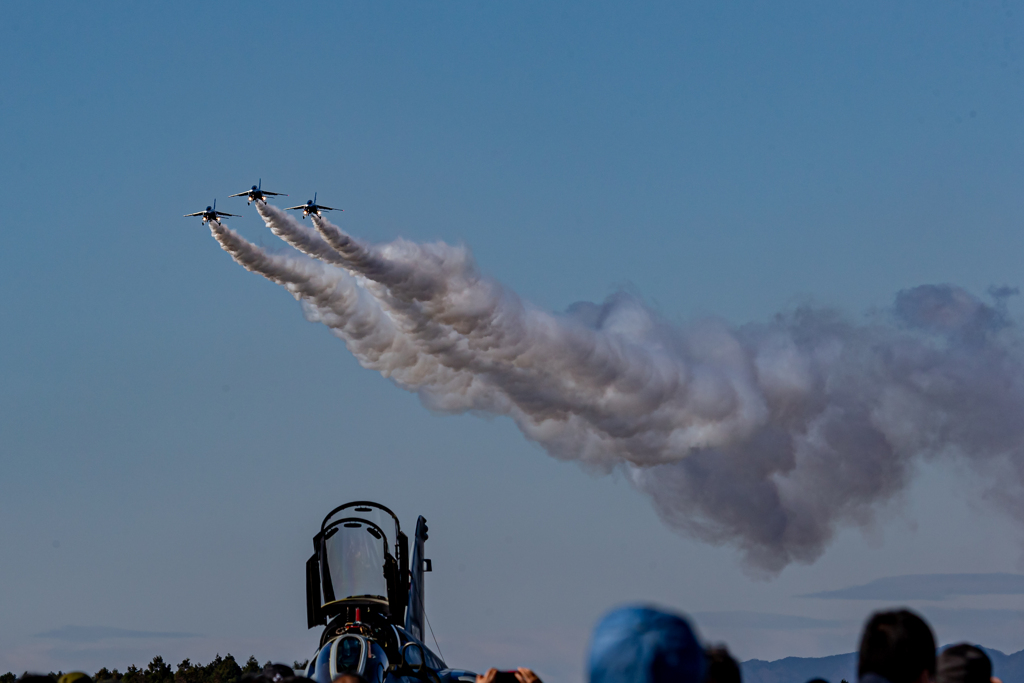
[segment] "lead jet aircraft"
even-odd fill
[[[306,563],[307,626],[311,629],[319,625],[325,626],[317,652],[308,662],[304,675],[315,683],[330,683],[344,673],[355,672],[371,683],[475,683],[476,677],[472,672],[450,667],[424,643],[428,626],[424,610],[424,573],[432,570],[431,561],[424,557],[424,544],[428,537],[426,519],[418,518],[410,552],[410,540],[401,530],[398,519],[391,510],[374,502],[356,501],[335,508],[326,516],[313,540],[314,553]]]
[[[252,203],[253,201],[266,203],[266,196],[289,196],[285,193],[279,193],[261,190],[261,178],[257,186],[251,186],[250,190],[240,193],[229,195],[229,198],[245,196],[247,197],[247,205]]]
[[[202,222],[205,224],[210,221],[215,221],[220,222],[220,217],[240,217],[240,215],[232,214],[216,210],[216,198],[213,205],[214,206],[207,206],[204,211],[183,215],[186,217],[195,217],[202,216]]]
[[[316,192],[313,200],[307,200],[306,204],[292,207],[287,207],[287,210],[302,210],[303,214],[302,219],[311,214],[314,214],[319,217],[322,217],[320,212],[323,211],[343,210],[316,204]]]

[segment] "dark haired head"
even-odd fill
[[[925,672],[934,680],[936,668],[935,640],[931,630],[924,619],[907,610],[874,613],[864,628],[859,651],[858,676],[873,674],[883,677],[891,683],[916,683]]]
[[[970,644],[958,644],[948,648],[939,655],[937,669],[937,683],[989,683],[992,676],[992,662],[983,650]]]
[[[706,649],[707,669],[705,677],[705,683],[741,683],[741,674],[738,664],[731,656],[727,648],[723,645],[710,647]]]

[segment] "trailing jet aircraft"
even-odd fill
[[[240,217],[240,215],[232,214],[216,210],[216,198],[213,205],[214,206],[207,206],[204,211],[183,215],[186,217],[195,217],[202,216],[202,221],[204,225],[209,221],[215,221],[220,222],[220,217]]]
[[[355,672],[371,683],[475,683],[475,673],[451,668],[423,643],[428,625],[424,611],[424,573],[432,570],[430,559],[424,558],[424,544],[428,537],[426,519],[418,517],[410,560],[408,537],[401,531],[398,519],[390,509],[376,503],[358,500],[341,506],[328,513],[313,539],[314,553],[306,563],[307,628],[325,625],[318,650],[310,660],[304,674],[317,683],[329,683],[344,673]]]
[[[250,190],[240,193],[229,195],[229,197],[236,197],[247,196],[247,205],[254,201],[266,203],[266,196],[289,196],[285,193],[279,193],[261,190],[261,178],[257,186],[251,186]]]
[[[316,192],[312,200],[307,200],[306,204],[292,207],[287,207],[287,210],[302,210],[304,218],[312,213],[321,218],[321,211],[343,210],[320,205],[316,203]]]

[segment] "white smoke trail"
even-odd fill
[[[874,508],[907,486],[917,457],[955,455],[1004,472],[997,484],[1007,510],[1024,521],[1019,492],[1024,481],[1024,362],[1020,337],[1004,314],[1001,291],[992,306],[953,286],[925,286],[899,293],[892,313],[858,325],[829,310],[803,308],[765,324],[734,328],[709,320],[680,329],[670,326],[633,297],[617,294],[602,304],[578,303],[559,316],[524,305],[516,295],[478,272],[467,249],[440,244],[417,244],[402,240],[381,246],[364,245],[323,219],[313,220],[320,237],[278,225],[275,232],[307,253],[349,270],[356,278],[346,286],[366,289],[382,314],[374,319],[411,354],[436,364],[415,379],[395,371],[394,359],[368,343],[353,345],[345,328],[328,322],[362,363],[394,378],[433,407],[446,410],[478,409],[511,416],[525,434],[559,457],[625,469],[636,486],[650,495],[660,515],[676,528],[710,542],[735,544],[754,568],[776,572],[792,561],[811,562],[820,555],[840,524],[870,521]],[[256,271],[291,287],[319,291],[313,279],[302,285],[265,268]],[[274,230],[275,214],[268,210],[263,217]]]
[[[435,387],[435,391],[457,395],[467,392],[474,382],[471,376],[458,374],[440,365],[435,359],[417,350],[415,342],[400,331],[374,297],[360,287],[346,271],[311,259],[267,253],[218,221],[210,221],[211,232],[223,249],[245,268],[283,286],[302,304],[305,317],[312,322],[323,323],[345,342],[349,349],[365,367],[376,370],[391,378],[404,388],[415,390],[423,386]],[[453,410],[472,408],[453,401],[451,405]]]
[[[420,245],[400,240],[379,248],[362,245],[325,220],[314,222],[326,241],[349,261],[349,269],[386,287],[388,308],[402,317],[446,364],[486,378],[497,395],[522,411],[517,421],[528,436],[542,442],[558,456],[612,465],[625,461],[645,465],[675,460],[679,451],[711,445],[754,427],[765,410],[759,395],[749,389],[749,381],[734,382],[732,376],[747,372],[740,362],[689,366],[678,354],[670,329],[658,323],[638,301],[619,296],[599,331],[584,322],[588,315],[556,316],[523,305],[517,296],[479,274],[467,250],[442,244]],[[732,391],[736,402],[729,414],[720,414],[717,407],[702,405],[719,391]],[[728,352],[720,347],[713,352],[724,357]]]
[[[297,250],[307,255],[333,265],[343,266],[347,265],[346,260],[325,242],[316,231],[312,230],[284,211],[273,206],[257,201],[256,206],[258,212],[265,223],[272,232]]]

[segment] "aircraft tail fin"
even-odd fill
[[[410,580],[409,595],[406,612],[405,629],[418,639],[423,642],[425,629],[424,590],[424,573],[432,569],[430,561],[424,557],[424,544],[428,537],[428,529],[425,518],[421,516],[417,520],[410,566]]]

